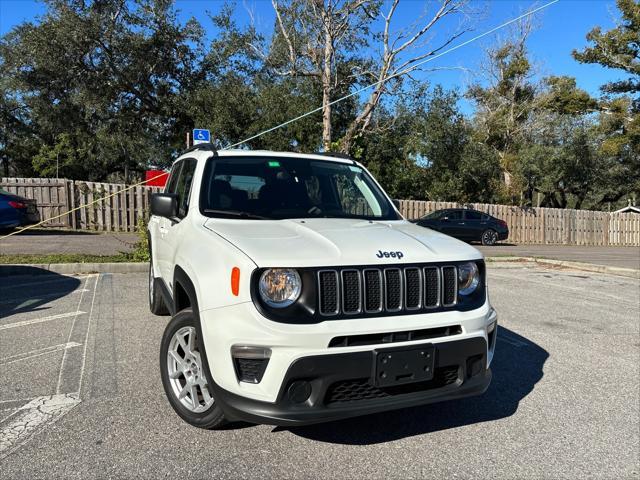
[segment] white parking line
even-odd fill
[[[56,390],[56,394],[60,394],[60,388],[62,383],[64,368],[65,363],[67,354],[67,349],[63,350],[63,355],[61,363]],[[73,321],[71,327],[70,327],[68,336],[67,343],[70,343],[73,332],[78,315],[73,316]],[[80,307],[82,303],[82,300],[84,296],[84,288],[78,303],[76,312],[80,312]],[[85,282],[85,287],[88,280],[88,278]]]
[[[83,379],[86,360],[87,348],[92,319],[97,288],[98,283],[101,277],[99,274],[94,286],[93,296],[90,309],[87,327],[84,344],[84,349],[82,359],[82,363],[80,373],[79,383],[78,390],[78,396],[80,396],[82,392],[82,385]]]
[[[89,333],[100,275],[92,275],[86,278],[96,277],[87,325],[78,392],[67,394],[60,394],[65,364],[67,349],[82,346],[82,344],[71,341],[78,316],[87,312],[80,311],[85,291],[91,291],[86,288],[77,291],[82,292],[75,312],[21,322],[3,326],[5,329],[61,318],[74,317],[68,336],[67,343],[56,345],[6,358],[3,365],[62,350],[64,351],[61,363],[55,395],[37,397],[29,401],[23,406],[10,414],[0,421],[0,461],[22,446],[35,434],[54,423],[76,406],[82,401],[80,395],[85,366]],[[83,286],[87,287],[88,279]]]
[[[71,312],[44,317],[36,319],[22,321],[4,325],[0,325],[0,330],[2,330],[21,327],[34,324],[41,323],[64,318],[70,317],[83,314],[87,312],[81,311]]]
[[[74,394],[57,395],[37,397],[23,406],[16,413],[18,415],[4,426],[0,426],[0,461],[14,451],[30,438],[36,431],[54,423],[80,403],[78,396]]]
[[[6,365],[51,353],[63,350],[70,348],[81,346],[81,344],[76,342],[70,342],[68,343],[60,344],[47,347],[19,354],[4,358],[0,365]]]

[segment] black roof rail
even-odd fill
[[[180,155],[182,156],[183,155],[190,152],[195,151],[201,150],[202,151],[210,151],[214,153],[215,154],[217,154],[217,150],[216,146],[212,143],[201,143],[192,146],[183,151]]]
[[[327,152],[318,152],[317,154],[319,155],[350,160],[355,163],[355,159],[349,155],[339,152],[334,152],[331,151]]]

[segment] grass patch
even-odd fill
[[[0,254],[0,264],[46,264],[69,263],[113,263],[136,262],[144,262],[145,260],[141,258],[134,253],[123,253],[125,252],[114,255],[98,255],[70,253],[60,254]]]

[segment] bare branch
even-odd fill
[[[292,70],[295,70],[296,64],[296,58],[295,49],[290,37],[286,29],[282,20],[281,13],[278,6],[277,0],[272,0],[272,4],[275,11],[278,25],[282,35],[288,45],[290,61],[292,66]]]

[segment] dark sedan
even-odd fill
[[[419,225],[430,228],[459,239],[467,241],[480,241],[484,245],[493,245],[500,240],[507,240],[509,232],[506,222],[479,211],[468,209],[446,209],[436,211],[414,222]]]
[[[8,192],[4,190],[0,189],[0,229],[10,229],[21,226],[36,223],[40,221],[39,213],[37,209],[35,200],[25,198]]]

